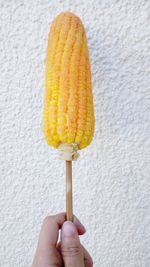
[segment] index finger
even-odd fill
[[[44,219],[41,229],[39,237],[38,245],[36,251],[33,263],[32,267],[33,266],[57,266],[61,266],[61,260],[62,262],[60,255],[57,250],[56,248],[57,238],[58,240],[59,229],[65,220],[65,213],[63,213],[53,216],[49,216]]]
[[[52,246],[56,246],[58,238],[59,232],[59,230],[63,224],[65,220],[65,213],[61,213],[56,215],[51,216],[47,216],[44,220],[42,225],[40,234],[39,238],[38,247],[42,247],[44,250],[44,247],[49,247],[50,245]]]

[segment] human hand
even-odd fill
[[[46,217],[42,225],[37,248],[35,256],[33,262],[32,267],[92,267],[93,265],[91,257],[85,248],[81,244],[79,239],[79,235],[83,235],[85,232],[85,228],[75,216],[73,222],[65,221],[65,213],[61,213],[56,215]],[[59,235],[59,228],[61,231],[60,242],[58,241]]]

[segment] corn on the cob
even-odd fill
[[[64,12],[57,16],[53,21],[49,35],[46,62],[46,84],[44,104],[44,124],[43,129],[46,140],[48,144],[56,148],[63,143],[72,144],[77,144],[79,149],[83,148],[90,144],[93,136],[94,128],[94,117],[93,102],[91,80],[91,75],[88,49],[85,31],[81,21],[77,16],[69,12]]]

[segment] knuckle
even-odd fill
[[[53,216],[46,216],[43,222],[43,225],[49,225],[53,220]]]
[[[78,255],[81,253],[81,247],[78,245],[70,244],[69,246],[69,244],[64,246],[62,244],[61,247],[61,252],[64,257],[68,257],[68,256],[70,257]]]

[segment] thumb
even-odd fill
[[[81,244],[79,238],[77,230],[75,226],[72,222],[68,221],[64,222],[61,232],[61,252],[65,267],[76,267],[76,266],[80,267],[84,267],[84,256]]]

